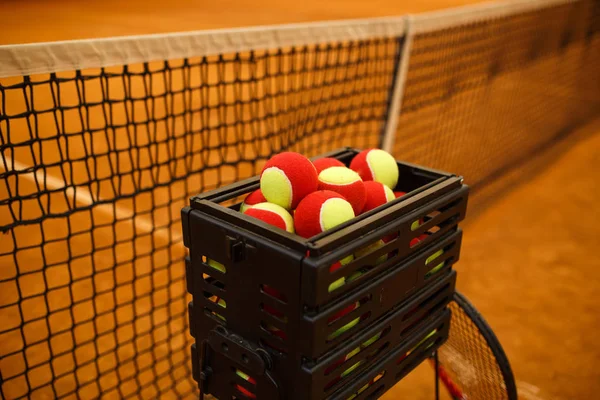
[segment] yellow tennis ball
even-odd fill
[[[381,332],[380,332],[366,341],[360,346],[363,348],[365,348],[369,346],[378,340],[381,336]]]
[[[207,259],[207,264],[211,267],[221,272],[222,273],[226,273],[226,267],[222,264],[216,261],[211,259]]]
[[[341,335],[355,326],[360,322],[360,317],[358,317],[345,325],[341,327],[334,332],[332,333],[328,336],[328,340],[332,340]]]
[[[363,361],[360,361],[356,363],[343,372],[340,377],[343,378],[349,375],[361,365]]]
[[[428,257],[425,262],[425,265],[428,265],[443,254],[445,250],[441,249],[435,253]],[[436,266],[426,273],[425,278],[428,278],[443,268],[445,264],[445,262],[441,262]]]
[[[352,254],[330,266],[330,272],[334,272],[335,271],[343,266],[348,264],[354,260],[354,256]],[[331,283],[328,289],[330,293],[338,289],[346,283],[346,277],[342,277],[337,280]]]
[[[359,258],[367,255],[375,251],[384,246],[385,246],[385,242],[380,238],[379,240],[369,245],[363,247],[357,250],[355,254],[356,258]],[[386,253],[377,258],[374,265],[378,265],[386,261],[389,255]]]
[[[397,184],[399,176],[398,166],[393,156],[383,150],[377,149],[369,149],[361,152],[355,156],[350,165],[351,169],[357,172],[364,181],[376,181],[381,183],[393,190]]]

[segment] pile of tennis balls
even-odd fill
[[[379,149],[370,149],[361,152],[355,156],[348,167],[335,158],[323,158],[312,162],[303,155],[293,152],[284,152],[274,156],[265,164],[260,177],[260,188],[246,197],[240,209],[241,212],[292,233],[309,238],[341,224],[396,198],[393,190],[397,184],[399,176],[398,166],[391,154]]]

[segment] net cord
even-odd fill
[[[405,17],[391,17],[268,26],[264,26],[149,35],[23,44],[0,46],[0,78],[7,77],[98,68],[148,62],[169,60],[262,50],[285,47],[298,47],[326,42],[367,40],[377,38],[401,37],[404,33]]]

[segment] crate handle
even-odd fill
[[[253,376],[265,376],[271,386],[265,393],[269,393],[269,398],[282,398],[279,386],[271,373],[273,366],[273,362],[271,357],[267,350],[252,344],[240,336],[229,332],[224,326],[220,325],[209,332],[208,339],[203,343],[212,351],[223,355],[235,363],[240,365]],[[202,363],[203,367],[200,374],[202,387],[212,373],[212,369],[207,364],[207,349],[203,350]]]
[[[268,353],[260,351],[240,336],[233,333],[228,332],[226,328],[222,326],[218,326],[209,333],[208,343],[213,350],[222,354],[236,363],[242,365],[248,370],[256,375],[263,376],[267,369],[272,366],[272,362]]]

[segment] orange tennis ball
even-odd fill
[[[369,149],[361,152],[355,156],[350,165],[350,168],[358,173],[364,181],[376,181],[382,183],[393,190],[397,184],[399,175],[398,165],[393,157],[388,153],[379,149]]]
[[[240,207],[240,212],[244,213],[246,210],[259,203],[267,202],[266,198],[263,195],[260,189],[257,189],[246,197]]]
[[[264,196],[268,202],[276,204],[288,210],[296,208],[299,202],[309,194],[317,190],[318,184],[318,179],[316,170],[312,163],[309,159],[298,153],[290,152],[283,152],[272,157],[265,165],[261,174],[260,183],[260,188]]]
[[[296,233],[302,237],[309,238],[334,227],[355,217],[355,215],[351,204],[345,200],[343,196],[336,192],[325,190],[320,190],[310,194],[303,199],[298,206],[294,214],[294,221]]]
[[[361,213],[366,201],[366,191],[364,183],[358,174],[354,171],[346,167],[333,166],[324,170],[319,174],[319,190],[330,190],[341,194],[352,206],[355,216]]]
[[[257,204],[245,211],[245,214],[263,221],[267,223],[292,233],[294,233],[294,225],[292,217],[287,210],[275,204],[265,202]]]
[[[368,181],[363,183],[366,189],[366,199],[365,204],[362,211],[364,213],[395,199],[395,196],[391,189],[384,185],[378,182],[372,181]]]
[[[323,158],[313,161],[313,165],[314,165],[317,172],[319,174],[324,170],[331,167],[345,167],[345,165],[340,161],[334,158],[332,158],[326,157],[328,158]]]
[[[406,195],[406,192],[400,191],[395,191],[394,194],[396,198],[402,197],[402,196]]]

